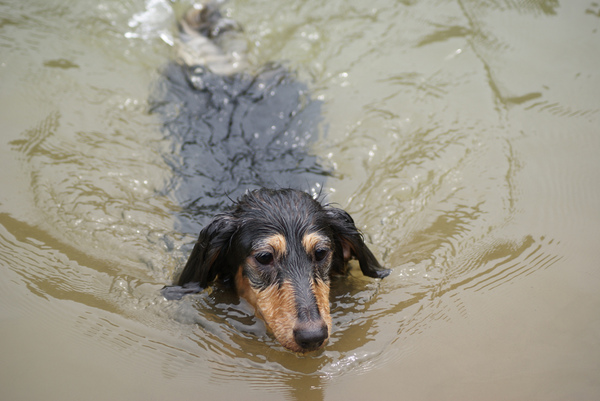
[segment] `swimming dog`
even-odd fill
[[[290,121],[307,109],[307,101],[298,101],[298,92],[281,67],[270,67],[258,73],[258,77],[250,77],[243,71],[247,64],[242,54],[225,50],[223,43],[227,33],[238,32],[237,24],[222,18],[215,5],[197,5],[186,13],[180,23],[183,45],[178,67],[169,74],[176,76],[178,99],[186,96],[187,102],[182,105],[189,112],[189,107],[206,117],[200,119],[204,125],[207,117],[218,116],[233,102],[237,102],[235,108],[226,112],[229,120],[225,134],[212,143],[225,149],[224,163],[234,165],[240,161],[234,155],[250,153],[256,164],[252,164],[248,190],[227,208],[222,202],[216,207],[195,210],[204,213],[222,208],[203,228],[175,287],[167,287],[163,293],[169,298],[178,298],[189,292],[199,292],[217,279],[232,284],[238,295],[248,301],[284,347],[294,352],[305,353],[322,348],[329,338],[331,327],[329,296],[330,274],[347,274],[349,260],[356,259],[364,275],[383,279],[390,271],[382,267],[365,243],[351,216],[341,209],[319,202],[314,194],[295,188],[268,189],[259,173],[272,174],[276,171],[286,172],[277,176],[278,182],[293,186],[327,174],[307,153],[307,146],[300,141],[285,141],[285,136],[310,136],[314,128],[299,130],[296,124],[289,123],[271,132],[256,132],[249,136],[242,120],[234,115],[242,103],[235,96],[260,93],[252,103],[255,111],[258,103],[265,101],[283,85],[287,89],[278,93],[292,96],[292,103],[285,99],[275,102],[277,107],[286,102],[293,105]],[[213,97],[216,82],[229,88],[228,100],[215,103]],[[282,113],[262,113],[261,119],[271,116],[274,121],[264,123],[265,127],[277,126]],[[237,176],[229,174],[234,180],[236,189],[246,183]],[[179,110],[169,127],[177,131]],[[204,162],[194,168],[200,170],[213,159],[205,157]],[[209,194],[187,197],[195,203]],[[201,158],[206,155],[195,148],[195,157]],[[215,136],[214,124],[206,124],[214,129],[206,135]],[[253,115],[247,111],[241,115],[251,119]],[[188,142],[198,143],[198,138],[187,138]],[[202,110],[194,101],[200,99]],[[277,83],[265,91],[273,80]],[[207,174],[204,170],[200,175],[206,179]],[[194,154],[187,154],[185,158],[193,158]],[[197,96],[208,94],[210,99]],[[189,136],[189,129],[182,131]],[[239,150],[235,144],[243,144]]]

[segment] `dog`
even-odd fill
[[[314,194],[295,188],[268,189],[257,179],[258,188],[248,190],[224,211],[216,214],[201,231],[187,262],[175,285],[162,290],[167,299],[177,299],[186,294],[202,291],[216,280],[231,284],[239,296],[253,306],[258,316],[262,318],[280,344],[291,351],[303,354],[320,349],[327,343],[331,332],[329,297],[330,275],[335,274],[346,274],[350,259],[356,259],[364,275],[381,279],[391,272],[382,267],[365,243],[351,216],[341,209],[319,202]],[[195,70],[201,62],[200,73],[187,74],[188,89],[178,85],[178,94],[189,90],[205,93],[214,78],[226,77],[228,83],[239,82],[240,66],[246,65],[242,59],[234,60],[218,46],[222,34],[237,25],[223,20],[212,5],[195,7],[186,14],[180,24],[186,43],[194,43],[192,57],[187,50],[182,58],[183,71]],[[278,146],[281,157],[272,158],[279,162],[292,154],[292,166],[312,160],[301,146]],[[242,141],[255,156],[265,155],[250,141]],[[280,168],[288,174],[277,178],[297,179],[297,174],[288,175],[295,170],[287,165]],[[320,167],[301,167],[300,172],[319,175]],[[220,140],[228,145],[235,144],[231,130]],[[267,79],[280,76],[279,68],[267,71]],[[272,135],[268,140],[269,146],[274,143]],[[276,170],[266,165],[265,172]],[[261,95],[260,100],[269,97]]]
[[[329,296],[330,274],[347,274],[349,259],[356,258],[364,275],[381,279],[391,272],[383,268],[366,245],[351,216],[341,209],[322,204],[305,192],[292,189],[267,189],[263,188],[246,193],[230,210],[218,215],[202,230],[177,283],[182,289],[193,283],[204,289],[216,278],[233,284],[237,293],[249,303],[272,331],[276,339],[287,349],[300,353],[317,350],[325,344],[331,331]]]
[[[254,307],[257,315],[263,319],[281,345],[294,352],[305,353],[322,348],[327,341],[331,330],[329,295],[330,275],[335,274],[343,275],[347,273],[349,260],[356,258],[364,275],[375,278],[385,278],[391,271],[382,267],[366,245],[351,216],[342,209],[322,204],[306,192],[293,189],[269,189],[263,188],[248,192],[227,211],[217,215],[201,232],[175,287],[168,287],[169,299],[178,298],[188,293],[201,291],[217,279],[234,287],[238,295]]]

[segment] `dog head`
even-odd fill
[[[321,348],[328,340],[331,329],[331,319],[329,309],[329,276],[331,272],[345,273],[348,259],[356,258],[364,275],[382,278],[389,274],[389,270],[383,269],[367,246],[349,214],[342,210],[323,205],[304,192],[288,189],[273,190],[261,189],[246,193],[229,212],[218,215],[203,229],[178,282],[182,286],[188,283],[198,283],[203,289],[218,276],[221,280],[233,280],[238,294],[252,304],[281,344],[292,351],[303,353]]]

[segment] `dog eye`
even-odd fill
[[[316,261],[320,261],[324,260],[327,256],[329,251],[328,250],[323,248],[324,249],[319,249],[315,250],[314,256]]]
[[[272,253],[268,252],[264,252],[256,255],[255,256],[255,260],[262,265],[268,265],[272,263],[274,259]]]

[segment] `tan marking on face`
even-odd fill
[[[317,233],[310,233],[304,235],[302,239],[302,243],[305,249],[309,255],[312,255],[318,246],[328,241],[327,237]]]
[[[274,284],[261,291],[254,289],[251,285],[248,278],[243,274],[243,267],[240,267],[235,277],[235,284],[239,296],[244,298],[255,308],[257,316],[261,317],[281,345],[294,352],[306,352],[294,340],[294,328],[297,323],[297,315],[295,294],[292,284],[286,281],[280,285]],[[330,334],[332,324],[330,315],[329,292],[329,284],[317,279],[311,286],[316,300],[318,310]],[[276,255],[286,253],[286,242],[283,235],[276,234],[266,239],[261,243],[261,247],[270,246]],[[304,247],[312,253],[317,246],[328,239],[316,233],[305,236],[303,240]],[[324,340],[323,345],[328,341]]]
[[[256,309],[260,313],[278,341],[286,348],[296,352],[302,352],[302,350],[296,343],[294,339],[293,328],[297,319],[296,305],[294,291],[292,285],[288,282],[284,282],[281,286],[273,285],[264,290],[257,293],[256,301]]]
[[[292,351],[301,353],[306,351],[295,342],[293,330],[297,322],[297,315],[294,291],[292,285],[288,282],[284,282],[280,287],[273,285],[262,291],[256,293],[256,308],[257,312],[264,320],[266,324],[273,333],[276,339],[286,348]],[[321,280],[317,280],[312,287],[317,303],[318,310],[326,325],[329,333],[331,332],[332,323],[330,314],[329,293],[329,285]],[[327,340],[322,343],[325,345]]]
[[[261,248],[268,247],[272,248],[274,252],[275,256],[280,257],[287,253],[287,243],[284,235],[280,234],[275,234],[268,237],[261,241],[260,241],[259,245]]]
[[[327,326],[329,335],[331,334],[332,322],[330,311],[330,302],[329,298],[330,292],[330,288],[329,284],[317,279],[312,285],[313,292],[315,296],[319,312],[322,318],[325,322]],[[323,344],[323,345],[327,342],[327,338]]]

